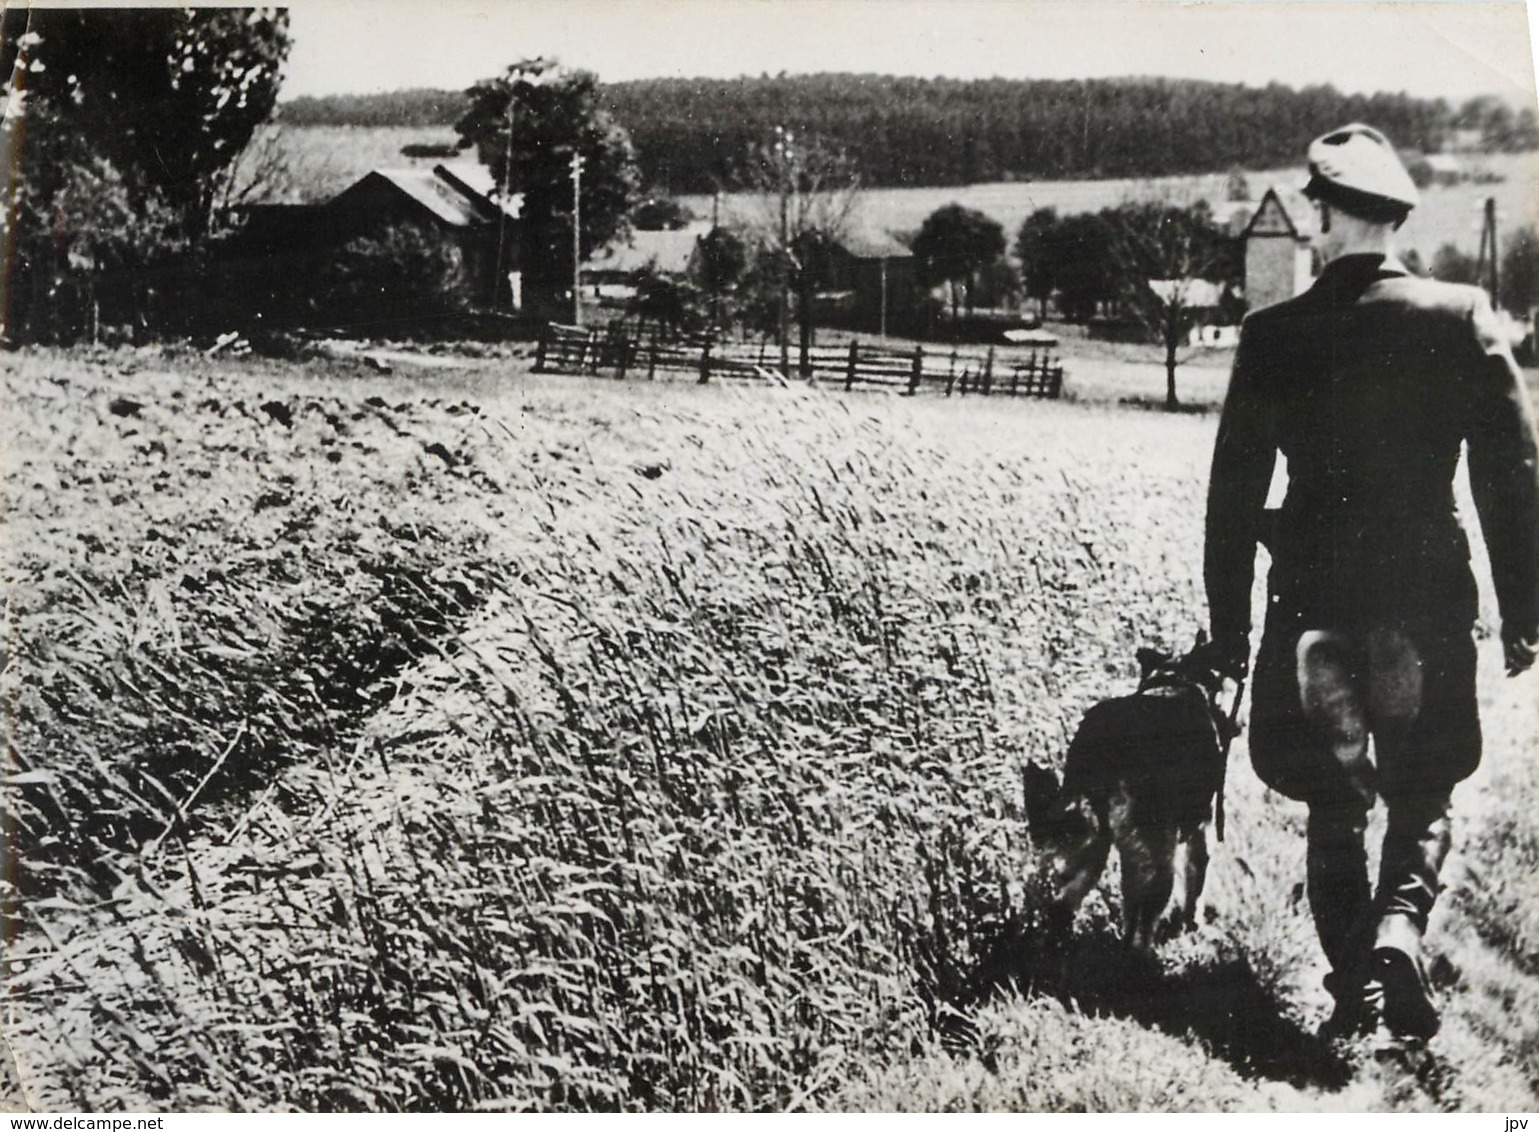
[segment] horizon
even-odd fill
[[[1329,85],[1346,94],[1398,94],[1457,103],[1487,93],[1521,105],[1537,105],[1528,5],[1510,0],[1219,0],[1196,4],[1175,0],[504,0],[446,0],[429,8],[413,0],[302,0],[290,7],[293,40],[283,99],[377,94],[419,89],[460,91],[522,59],[543,54],[608,84],[651,79],[732,80],[827,73],[973,80],[1184,79],[1259,88],[1274,82],[1295,88]]]
[[[1372,96],[1406,94],[1410,97],[1432,100],[1439,96],[1410,94],[1402,91],[1351,89],[1330,82],[1302,84],[1273,79],[1260,83],[1160,74],[1113,74],[1057,78],[994,75],[965,77],[949,75],[910,75],[887,72],[827,70],[728,75],[665,75],[610,80],[598,75],[600,87],[662,81],[727,83],[768,79],[797,79],[833,76],[879,79],[912,79],[966,83],[983,82],[1086,82],[1131,83],[1181,82],[1253,89],[1276,85],[1298,91],[1308,88],[1329,88],[1343,94]],[[422,93],[462,95],[469,87],[439,86],[407,86],[366,91],[339,91],[327,94],[279,95],[279,105],[305,99],[315,100],[386,97],[392,95]],[[1464,97],[1508,97],[1516,106],[1520,102],[1497,91],[1480,91]],[[1447,99],[1455,108],[1464,98]],[[570,70],[588,70],[573,66]]]

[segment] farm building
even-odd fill
[[[1407,154],[1403,156],[1403,163],[1415,183],[1420,187],[1436,186],[1445,187],[1459,184],[1469,179],[1469,174],[1463,162],[1456,156],[1450,153],[1434,153],[1430,154]]]
[[[634,295],[637,281],[644,273],[653,272],[678,277],[688,276],[693,270],[700,240],[712,230],[709,222],[696,222],[675,230],[639,230],[600,249],[581,265],[585,301],[591,300],[601,304],[622,305]]]
[[[409,225],[433,234],[458,250],[463,261],[464,297],[471,305],[492,306],[497,301],[500,275],[518,271],[518,242],[514,229],[522,201],[516,196],[499,207],[488,171],[477,163],[438,164],[427,170],[412,168],[374,170],[323,206],[340,243],[358,237],[377,237],[394,228]]]
[[[1291,211],[1275,188],[1267,191],[1241,234],[1245,248],[1245,296],[1248,308],[1254,310],[1291,298],[1306,289],[1312,281],[1311,226],[1301,218],[1313,218],[1313,210],[1297,203]]]
[[[277,324],[301,322],[326,304],[328,281],[346,277],[350,243],[364,239],[384,248],[409,230],[417,260],[436,255],[459,266],[451,293],[420,294],[431,306],[490,307],[506,300],[510,284],[500,282],[505,274],[515,279],[519,261],[519,196],[499,205],[488,171],[476,164],[437,164],[430,168],[375,169],[331,199],[317,204],[254,205],[246,214],[238,234],[221,250],[219,261],[220,298],[234,319],[258,316]],[[411,299],[412,279],[394,288],[397,298]],[[439,279],[424,285],[439,287]]]
[[[827,275],[819,289],[827,305],[833,307],[831,320],[855,329],[884,334],[911,325],[923,293],[911,250],[884,229],[858,226],[842,236],[832,247]]]

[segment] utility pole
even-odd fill
[[[780,366],[782,377],[788,379],[790,375],[789,353],[790,305],[789,291],[791,259],[790,236],[790,199],[792,134],[782,126],[776,126],[776,152],[779,169],[778,184],[780,196],[780,241],[781,263],[779,321]]]
[[[498,237],[495,276],[493,283],[493,309],[497,309],[498,299],[504,287],[508,287],[510,307],[512,303],[511,287],[506,266],[505,250],[508,219],[507,210],[511,192],[515,99],[510,88],[507,106],[507,141],[505,153],[505,165],[501,199],[498,203]]]
[[[1493,307],[1499,306],[1499,264],[1497,250],[1497,237],[1495,197],[1488,197],[1484,204],[1481,238],[1477,261],[1476,276],[1477,283],[1484,285],[1489,277],[1488,291]]]
[[[581,174],[583,159],[580,154],[574,153],[571,160],[571,171],[573,190],[573,294],[574,302],[573,313],[574,325],[582,326],[581,265],[581,245],[580,232],[581,228],[580,199]]]
[[[887,265],[887,258],[884,254],[879,260],[880,282],[880,336],[884,341],[887,336],[888,284]]]

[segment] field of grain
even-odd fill
[[[1205,924],[1140,967],[1115,940],[1115,869],[1063,940],[1043,928],[1018,779],[1027,759],[1055,764],[1083,707],[1131,684],[1136,645],[1186,646],[1202,619],[1199,525],[1214,417],[1117,408],[1083,372],[1077,403],[917,399],[532,375],[508,358],[385,376],[346,362],[210,361],[193,352],[39,353],[4,358],[7,738],[4,818],[18,856],[7,876],[7,1039],[23,1080],[12,1102],[34,1108],[379,1110],[1532,1109],[1539,1094],[1539,823],[1532,763],[1536,677],[1503,682],[1484,639],[1487,762],[1456,797],[1457,853],[1433,931],[1446,1028],[1417,1074],[1395,1073],[1315,1040],[1325,1001],[1301,881],[1303,813],[1260,788],[1237,744],[1230,771],[1229,838],[1214,860]]]
[[[429,167],[445,158],[407,158],[401,150],[408,145],[454,145],[458,137],[452,127],[414,127],[286,126],[270,127],[271,145],[287,171],[287,183],[281,197],[290,203],[312,203],[327,200],[377,168]]]

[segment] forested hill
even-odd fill
[[[845,149],[873,186],[938,185],[1006,180],[1141,176],[1271,167],[1297,162],[1311,136],[1354,119],[1372,122],[1406,149],[1438,150],[1459,130],[1473,131],[1489,149],[1539,149],[1539,131],[1532,108],[1519,111],[1493,97],[1472,98],[1459,106],[1397,94],[1351,95],[1321,85],[1297,89],[1274,83],[1264,87],[1169,79],[1027,80],[955,80],[848,74],[821,74],[733,79],[652,79],[605,85],[601,92],[610,110],[631,133],[646,182],[676,192],[707,192],[718,186],[751,145],[767,140],[777,124]],[[451,125],[464,105],[463,95],[441,91],[407,91],[381,95],[298,99],[284,105],[283,120],[296,124]]]

